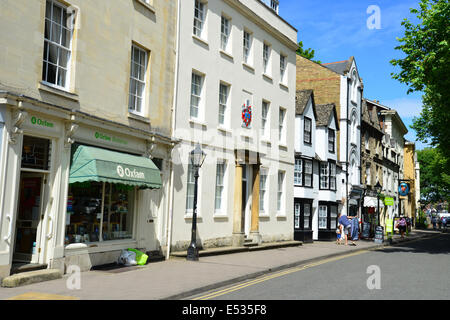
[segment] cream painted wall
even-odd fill
[[[0,43],[4,44],[4,49],[0,51],[0,89],[22,94],[51,103],[82,111],[104,118],[149,130],[148,122],[138,121],[128,116],[128,101],[131,49],[132,43],[136,43],[148,50],[150,59],[147,75],[146,105],[144,116],[150,120],[152,129],[169,136],[171,132],[171,109],[173,98],[174,66],[175,60],[176,1],[153,0],[153,10],[142,4],[140,0],[103,0],[94,2],[77,0],[64,1],[65,5],[79,8],[76,19],[76,28],[74,33],[70,88],[67,93],[61,93],[71,99],[65,98],[58,94],[50,93],[47,87],[40,85],[42,74],[44,38],[44,23],[46,1],[12,0],[3,0],[0,4],[0,30],[9,30],[0,34]]]

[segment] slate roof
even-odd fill
[[[353,56],[348,59],[348,60],[323,64],[321,65],[341,75],[344,75],[349,72],[351,66],[354,59],[354,57]]]
[[[335,105],[336,104],[332,103],[330,104],[316,105],[316,110],[317,114],[316,121],[316,125],[317,127],[326,126],[330,123],[330,119],[332,114],[334,114],[334,117],[336,125],[337,130],[339,130],[337,121],[337,117]]]
[[[305,109],[310,98],[311,96],[313,99],[313,91],[312,89],[309,89],[305,90],[297,90],[296,93],[296,114],[298,115],[302,115]],[[313,101],[313,106],[314,104],[314,99]]]

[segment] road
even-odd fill
[[[448,274],[450,263],[450,233],[444,233],[434,238],[408,242],[400,245],[377,250],[364,251],[324,260],[314,263],[282,271],[201,294],[187,298],[191,300],[296,300],[311,299],[352,300],[356,299],[375,300],[410,299],[416,300],[425,299],[431,299],[435,300],[450,299],[450,278]]]

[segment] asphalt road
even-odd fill
[[[382,300],[411,299],[415,300],[428,299],[437,300],[450,299],[450,234],[446,233],[434,238],[404,243],[402,245],[389,247],[379,250],[365,251],[331,259],[323,260],[309,265],[301,266],[230,286],[203,293],[187,299],[194,300],[302,300],[306,299],[353,300],[363,299],[368,300]]]

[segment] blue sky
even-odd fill
[[[373,100],[378,100],[384,105],[397,110],[409,131],[405,138],[410,141],[415,141],[415,132],[410,127],[413,117],[419,115],[422,108],[421,93],[415,93],[407,94],[407,86],[391,78],[391,72],[399,71],[389,63],[391,59],[404,57],[402,51],[393,49],[399,44],[395,37],[403,37],[404,27],[400,25],[404,18],[415,20],[409,9],[418,8],[419,0],[400,0],[396,1],[388,0],[377,1],[359,0],[322,0],[318,1],[304,0],[280,0],[279,15],[298,30],[298,40],[303,42],[305,48],[311,48],[315,50],[315,60],[319,60],[323,63],[346,60],[353,55],[364,83],[364,97]],[[366,12],[371,4],[379,7],[380,11],[381,29],[368,29],[367,20],[373,15],[373,11]],[[416,149],[423,149],[426,145],[416,140]]]

